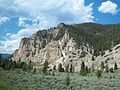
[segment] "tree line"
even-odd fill
[[[4,70],[8,70],[19,69],[23,69],[21,70],[30,72],[33,68],[33,66],[31,60],[30,60],[28,64],[25,62],[21,62],[21,60],[17,61],[13,61],[9,58],[7,59],[2,58],[1,53],[0,55],[0,68],[1,66]]]
[[[77,46],[79,49],[81,45],[85,45],[89,44],[89,46],[91,49],[92,47],[94,51],[93,55],[96,56],[97,56],[102,53],[103,54],[104,54],[104,50],[110,50],[111,52],[111,47],[112,47],[120,43],[120,24],[110,25],[106,25],[91,23],[83,23],[85,24],[80,24],[70,25],[66,26],[68,27],[68,33],[70,34],[70,38],[71,37],[76,41],[77,45]]]
[[[1,55],[0,56],[0,67],[1,67],[5,70],[21,69],[24,71],[29,72],[30,72],[32,69],[35,74],[36,72],[36,68],[33,68],[33,63],[32,65],[31,59],[28,63],[24,62],[19,61],[21,60],[17,61],[12,61],[11,59],[7,60],[8,59],[3,59]],[[54,76],[54,72],[57,71],[61,72],[72,73],[74,72],[74,68],[72,64],[68,64],[64,67],[61,63],[59,65],[58,63],[58,68],[56,68],[55,64],[52,69],[49,69],[49,65],[48,67],[49,64],[47,60],[46,60],[43,65],[42,69],[41,70],[42,73],[47,74],[48,74],[49,71],[52,71],[52,75]],[[97,69],[96,73],[97,77],[101,77],[102,73],[103,72],[110,73],[108,72],[114,73],[115,70],[118,70],[118,66],[116,62],[115,61],[114,66],[113,68],[109,68],[108,64],[105,65],[104,62],[101,62],[99,69]],[[87,76],[89,73],[94,72],[95,72],[95,68],[86,66],[84,62],[83,63],[82,61],[80,70],[79,74],[82,76]]]

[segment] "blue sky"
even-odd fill
[[[49,28],[55,26],[61,22],[63,22],[67,24],[80,23],[89,22],[93,22],[103,24],[113,24],[120,23],[120,1],[118,0],[0,0],[0,53],[13,53],[16,48],[18,48],[20,40],[23,37],[28,37],[34,33],[38,30],[45,28]]]

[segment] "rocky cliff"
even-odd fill
[[[47,30],[40,30],[33,34],[31,37],[27,38],[22,38],[18,49],[13,53],[13,55],[12,59],[17,61],[19,60],[27,62],[30,60],[35,64],[42,65],[46,59],[47,60],[48,60],[50,68],[52,68],[55,64],[57,67],[59,63],[62,63],[64,67],[68,64],[67,63],[73,64],[74,69],[75,71],[79,71],[81,62],[84,61],[87,66],[90,67],[94,65],[97,69],[98,67],[102,61],[106,64],[109,64],[110,67],[114,67],[113,66],[116,61],[117,63],[120,67],[120,44],[118,43],[114,45],[111,45],[111,48],[108,50],[107,48],[103,49],[100,50],[102,51],[98,51],[97,55],[94,54],[96,46],[99,42],[95,45],[90,42],[91,39],[89,39],[92,37],[94,38],[91,33],[88,35],[85,32],[94,32],[94,33],[96,36],[95,40],[99,35],[100,34],[101,36],[101,33],[105,32],[109,32],[109,30],[107,31],[106,29],[104,30],[104,25],[97,25],[92,23],[91,25],[87,24],[81,25],[83,24],[78,25],[81,26],[78,28],[77,25],[66,25],[63,23],[62,23],[57,26],[58,27],[51,28]],[[74,36],[71,32],[71,27],[73,31],[73,32],[77,32]],[[109,29],[110,28],[111,28],[108,24],[105,28]],[[79,33],[76,28],[75,28],[76,26],[79,30],[80,28]],[[75,37],[75,35],[80,38],[76,39]],[[90,36],[88,38],[84,38],[88,36]],[[96,51],[99,50],[101,49],[96,49]],[[86,30],[82,32],[81,32],[82,30]],[[102,56],[101,53],[101,52],[103,52]],[[112,27],[114,28],[114,24]],[[88,29],[92,28],[91,29],[91,30]],[[101,41],[103,40],[101,39],[100,39]],[[102,48],[104,48],[103,45]],[[95,43],[94,41],[93,43]],[[79,34],[80,33],[82,34]],[[78,36],[77,35],[78,33]]]

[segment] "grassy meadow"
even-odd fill
[[[96,73],[90,73],[86,75],[88,76],[82,76],[78,74],[80,73],[69,73],[69,80],[65,78],[68,76],[68,74],[64,72],[54,72],[54,73],[51,71],[46,73],[48,74],[46,75],[40,72],[41,71],[37,69],[36,72],[32,72],[32,71],[28,73],[29,72],[25,72],[20,69],[8,70],[3,70],[1,67],[0,69],[0,90],[120,90],[120,72],[108,73],[102,73],[102,77],[98,78],[97,79]]]

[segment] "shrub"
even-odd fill
[[[117,70],[118,68],[116,61],[114,65],[114,70]]]
[[[65,82],[66,86],[69,86],[70,82],[70,78],[68,73],[65,78]]]
[[[99,78],[102,76],[102,71],[100,70],[98,70],[96,74],[98,79]]]
[[[64,72],[64,67],[63,69],[61,62],[58,66],[58,71],[60,72]]]
[[[44,64],[42,71],[44,73],[46,73],[48,66],[48,61],[45,61]]]
[[[81,65],[80,75],[85,76],[87,75],[87,70],[86,70],[84,62],[82,62]]]

